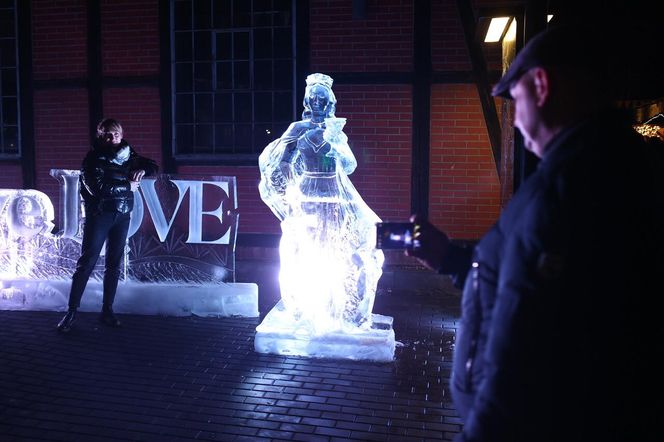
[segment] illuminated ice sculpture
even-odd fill
[[[381,220],[363,200],[347,176],[355,170],[357,163],[343,131],[346,119],[335,117],[336,98],[332,90],[332,77],[318,73],[307,76],[302,120],[292,123],[279,139],[272,141],[258,158],[261,177],[259,187],[261,198],[281,221],[282,235],[280,246],[280,276],[281,300],[258,327],[255,345],[258,352],[378,360],[392,359],[394,348],[394,334],[391,328],[391,318],[372,314],[377,284],[382,273],[383,253],[375,248],[375,224]]]

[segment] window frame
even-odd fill
[[[299,8],[306,7],[307,1],[291,0],[290,39],[291,47],[290,58],[272,56],[272,76],[277,71],[273,63],[277,60],[286,60],[291,70],[289,89],[279,89],[272,83],[271,88],[256,90],[254,64],[256,60],[253,51],[253,34],[258,29],[269,29],[273,32],[280,27],[273,22],[268,26],[254,24],[254,0],[250,4],[251,24],[246,27],[215,27],[213,13],[210,19],[209,28],[195,28],[195,20],[192,1],[181,1],[192,6],[190,22],[192,27],[184,32],[191,34],[191,57],[176,59],[176,28],[175,13],[177,0],[170,0],[168,4],[169,19],[168,30],[170,59],[169,60],[170,88],[169,93],[170,109],[169,128],[170,157],[178,164],[222,164],[243,165],[256,164],[258,157],[265,146],[280,135],[296,117],[298,110],[297,102],[301,97],[297,87],[298,81],[301,76],[298,52],[302,47],[298,42],[299,20],[300,22]],[[249,94],[251,102],[251,116],[247,122],[240,122],[233,118],[222,120],[215,118],[215,108],[213,104],[210,121],[205,123],[211,126],[212,139],[210,143],[211,152],[195,152],[196,147],[193,133],[197,125],[195,97],[197,93],[195,83],[196,48],[194,38],[199,29],[209,33],[211,49],[210,59],[205,61],[211,70],[211,88],[201,93],[211,94],[213,102],[215,95],[229,94],[233,96],[244,92],[235,87],[229,90],[218,88],[216,83],[217,65],[225,61],[217,56],[216,44],[218,35],[228,33],[235,36],[241,33],[247,33],[249,37],[249,88],[242,90]],[[252,139],[246,152],[231,148],[229,152],[223,152],[215,138],[215,128],[221,130],[224,125],[229,125],[235,132],[241,124],[249,125]],[[190,95],[192,115],[189,124],[192,128],[192,147],[188,152],[178,151],[177,141],[179,121],[177,117],[178,107],[178,95]],[[254,103],[255,95],[267,92],[272,94],[271,122],[257,121],[255,114],[256,107]],[[289,93],[291,113],[290,117],[275,118],[275,100],[274,95],[280,93]],[[179,65],[191,65],[191,86],[179,92],[176,75]],[[256,126],[269,125],[266,136],[262,139],[256,134]],[[232,57],[227,61],[234,65],[236,58]],[[233,5],[247,0],[233,0]],[[231,112],[236,111],[232,101]]]
[[[0,9],[4,10],[13,9],[13,36],[6,37],[0,36],[0,40],[14,40],[14,56],[13,65],[8,65],[0,64],[0,82],[4,82],[4,77],[7,71],[12,71],[14,78],[14,88],[15,90],[13,94],[5,94],[4,89],[0,83],[0,160],[7,161],[14,161],[23,159],[23,146],[21,118],[21,87],[19,47],[19,32],[18,7],[17,0],[13,0],[11,9],[0,5]],[[13,127],[15,131],[16,148],[15,152],[7,153],[5,146],[5,129],[8,127]],[[5,124],[5,98],[13,99],[15,103],[15,115],[16,121],[12,124]]]

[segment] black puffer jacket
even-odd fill
[[[86,214],[91,214],[105,212],[112,212],[129,213],[133,208],[134,195],[130,188],[129,176],[132,171],[143,169],[147,176],[155,174],[158,170],[157,164],[153,160],[140,156],[124,139],[119,146],[110,146],[104,143],[96,141],[91,151],[87,154],[82,163],[80,179],[80,191],[84,201]],[[125,149],[129,150],[128,158],[123,161],[117,156]]]
[[[456,402],[466,422],[458,441],[585,441],[663,440],[662,380],[652,361],[661,360],[663,334],[660,303],[664,242],[664,186],[660,152],[650,149],[620,116],[606,114],[558,134],[534,174],[522,185],[496,224],[477,245],[464,289],[460,329],[457,334],[452,388]],[[469,265],[467,253],[455,249],[456,268],[461,269]]]

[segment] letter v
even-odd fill
[[[170,182],[175,184],[178,189],[178,199],[177,204],[169,221],[167,221],[155,189],[155,179],[143,179],[141,182],[141,190],[149,211],[152,220],[158,235],[161,242],[164,242],[168,234],[185,195],[189,187],[189,183],[185,181],[174,180]]]

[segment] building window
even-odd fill
[[[0,158],[15,158],[20,156],[19,104],[18,70],[17,65],[17,31],[16,8],[15,0],[0,0]]]
[[[175,158],[199,158],[207,156],[231,155],[236,158],[255,158],[269,142],[280,135],[293,120],[295,107],[294,0],[176,0],[171,2],[172,42],[173,145]]]

